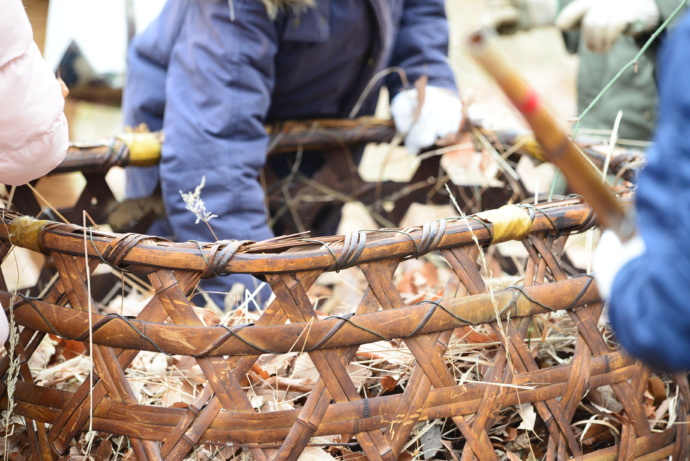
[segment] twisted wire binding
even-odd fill
[[[310,352],[318,349],[329,340],[347,323],[378,338],[380,340],[390,340],[375,332],[356,323],[350,318],[356,314],[351,313],[344,316],[330,316],[323,319],[326,320],[335,318],[342,321],[339,323],[330,331],[314,346],[307,351]]]
[[[221,277],[227,265],[240,247],[245,244],[251,242],[246,240],[232,240],[229,239],[216,242],[210,247],[210,258],[207,257],[201,242],[192,239],[188,241],[196,244],[203,259],[207,266],[208,271],[203,274],[203,278],[207,278],[211,275],[215,277]]]
[[[399,229],[385,229],[367,230],[363,230],[363,232],[372,232],[393,233],[397,233],[402,234],[409,238],[415,247],[415,251],[413,255],[416,260],[419,256],[419,247],[415,238],[408,232],[417,231],[420,229],[416,228],[406,228],[401,230]]]
[[[336,259],[338,269],[336,272],[356,265],[359,257],[366,247],[367,236],[366,232],[360,231],[354,231],[356,232],[351,232],[345,235],[343,246],[340,257]],[[331,266],[326,270],[332,270],[335,266]]]
[[[439,219],[431,223],[425,223],[422,228],[422,235],[420,243],[421,248],[417,251],[425,254],[434,251],[437,249],[441,241],[445,235],[445,231],[447,226],[447,221],[444,219]]]
[[[162,348],[153,340],[131,322],[134,317],[121,315],[113,313],[105,315],[89,329],[76,337],[72,338],[61,335],[33,302],[35,299],[19,294],[23,302],[14,305],[15,311],[25,305],[29,305],[39,316],[52,333],[61,339],[68,340],[82,341],[94,334],[113,320],[121,320],[134,332],[149,343],[159,352],[167,356],[174,355]],[[262,353],[273,354],[280,354],[284,352],[264,348],[244,338],[239,332],[255,324],[246,324],[231,328],[226,325],[221,324],[207,327],[224,329],[226,332],[204,350],[191,356],[195,358],[206,357],[234,337],[251,348]],[[377,332],[358,324],[352,319],[357,317],[354,313],[343,316],[327,316],[323,320],[339,319],[340,321],[317,341],[315,345],[305,350],[305,352],[312,352],[320,349],[330,340],[347,324],[367,333],[378,340],[387,341],[396,338],[383,336]],[[456,314],[437,301],[423,300],[413,305],[432,304],[431,308],[427,310],[423,318],[412,332],[400,338],[405,339],[418,335],[432,319],[438,308],[463,325],[477,326],[478,324]],[[513,291],[511,299],[500,308],[492,318],[483,324],[495,321],[506,312],[516,305],[518,297],[522,296],[531,303],[538,306],[546,311],[555,312],[554,308],[538,301],[528,295],[522,287],[512,286],[505,289]],[[578,303],[589,289],[593,281],[593,276],[583,275],[579,277],[587,277],[588,281],[565,310],[572,310]],[[166,291],[174,285],[163,287]],[[9,310],[8,306],[5,311]]]
[[[104,318],[93,324],[92,328],[88,329],[78,336],[73,338],[67,337],[59,333],[32,301],[38,299],[29,297],[19,293],[17,293],[25,302],[13,306],[15,310],[25,305],[29,305],[39,316],[52,333],[59,338],[65,340],[84,341],[113,320],[117,319],[121,320],[130,327],[133,331],[152,345],[157,350],[168,357],[174,354],[166,352],[161,348],[149,337],[130,322],[130,319],[137,319],[134,317],[128,316],[124,316],[115,313],[105,314]],[[9,313],[10,306],[4,309],[6,314]]]
[[[296,239],[299,241],[318,244],[324,246],[326,250],[330,253],[334,260],[334,264],[326,270],[332,270],[333,267],[335,267],[335,273],[339,273],[341,268],[340,268],[338,259],[333,250],[329,247],[327,243],[319,240],[311,239]]]

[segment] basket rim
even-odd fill
[[[493,224],[474,215],[448,218],[406,229],[384,229],[359,231],[343,236],[304,238],[300,235],[279,237],[261,242],[243,242],[238,246],[237,241],[199,242],[195,241],[176,243],[157,237],[135,234],[118,234],[99,231],[77,225],[35,220],[32,226],[33,235],[20,235],[15,222],[23,216],[6,210],[0,218],[4,224],[0,229],[0,240],[47,254],[54,252],[76,256],[85,256],[85,238],[88,257],[98,259],[115,268],[164,268],[202,272],[204,278],[233,273],[272,274],[314,270],[337,271],[356,265],[391,257],[416,258],[435,250],[470,244],[491,245],[493,238]],[[535,205],[519,205],[529,214],[532,221],[530,233],[542,231],[564,233],[579,231],[594,223],[593,211],[581,198],[575,198]],[[230,244],[234,246],[232,255],[223,259],[222,266],[212,267]]]

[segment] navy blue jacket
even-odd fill
[[[318,117],[347,117],[374,76],[388,66],[400,66],[411,83],[424,74],[432,85],[455,89],[454,77],[447,61],[448,29],[443,0],[317,0],[315,7],[299,12],[285,10],[271,20],[261,0],[233,0],[233,20],[228,0],[169,0],[159,18],[133,41],[128,58],[128,75],[123,100],[125,124],[132,127],[145,122],[151,130],[164,130],[165,138],[159,172],[166,210],[176,240],[215,241],[213,234],[186,209],[178,191],[192,191],[204,175],[207,183],[201,194],[207,210],[219,216],[210,222],[219,239],[263,240],[272,236],[268,227],[263,192],[257,177],[265,162],[268,137],[263,126],[266,121]],[[158,167],[128,170],[127,194],[131,197],[150,195],[157,182]],[[369,94],[357,115],[372,115],[378,98],[378,86]],[[399,74],[391,73],[384,81],[393,95],[402,89]]]
[[[614,280],[610,304],[610,321],[622,345],[631,353],[655,367],[669,370],[690,369],[690,76],[690,12],[668,36],[659,55],[658,82],[660,105],[654,145],[648,152],[648,163],[640,174],[636,199],[640,233],[646,245],[646,252],[623,267]]]

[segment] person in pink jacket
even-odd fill
[[[44,175],[56,167],[63,159],[68,147],[68,137],[67,122],[63,113],[64,99],[61,85],[43,58],[33,39],[33,32],[21,0],[0,0],[0,76],[0,182],[9,185],[21,185]],[[3,310],[0,319],[0,341],[5,342],[9,330],[6,317]]]

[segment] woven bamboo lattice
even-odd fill
[[[51,256],[57,275],[40,299],[11,295],[4,284],[0,300],[19,326],[18,343],[0,365],[6,377],[11,363],[18,364],[18,378],[10,390],[3,379],[4,404],[11,391],[15,413],[24,416],[33,455],[48,460],[66,452],[74,438],[89,430],[127,437],[137,459],[183,460],[200,444],[240,446],[256,459],[296,459],[315,437],[337,434],[351,435],[368,459],[395,459],[400,456],[417,424],[446,418],[457,428],[462,459],[498,459],[490,435],[504,409],[520,404],[533,403],[548,441],[547,459],[632,459],[685,458],[687,453],[687,398],[677,399],[677,426],[653,433],[642,400],[651,371],[612,346],[598,324],[603,307],[591,276],[569,276],[561,266],[561,256],[569,236],[592,226],[591,208],[576,199],[535,206],[511,206],[497,214],[441,220],[415,228],[356,232],[340,237],[313,239],[279,239],[263,242],[172,243],[137,234],[107,234],[68,224],[40,221],[6,212],[0,230],[3,258],[15,244]],[[268,281],[276,297],[253,325],[204,326],[188,298],[200,279],[230,272],[254,273]],[[142,350],[193,357],[203,372],[206,384],[187,408],[140,405],[125,371]],[[242,384],[259,356],[297,350],[309,355],[320,376],[312,392],[292,410],[256,412]],[[362,395],[346,370],[363,344],[397,339],[404,342],[415,359],[404,391],[388,395]],[[47,334],[93,343],[93,375],[72,392],[38,386],[27,363]],[[97,304],[90,298],[87,276],[103,265],[146,279],[155,293],[136,318],[98,314]],[[584,450],[572,420],[582,400],[609,385],[621,406],[619,444],[591,452]],[[393,282],[393,274],[403,260],[433,253],[445,259],[451,273],[440,299],[407,305]],[[367,285],[353,313],[336,317],[318,318],[307,292],[321,274],[355,267],[363,273]],[[447,361],[449,342],[456,327],[487,325],[500,340],[486,357],[490,365],[477,368],[478,377],[467,380],[457,375]],[[518,285],[492,292],[487,286],[480,258],[487,247],[505,240],[521,240],[527,253],[524,277]],[[531,329],[548,324],[552,315],[568,315],[576,332],[572,356],[564,365],[546,366],[534,359]],[[687,396],[687,380],[679,379],[680,396]]]

